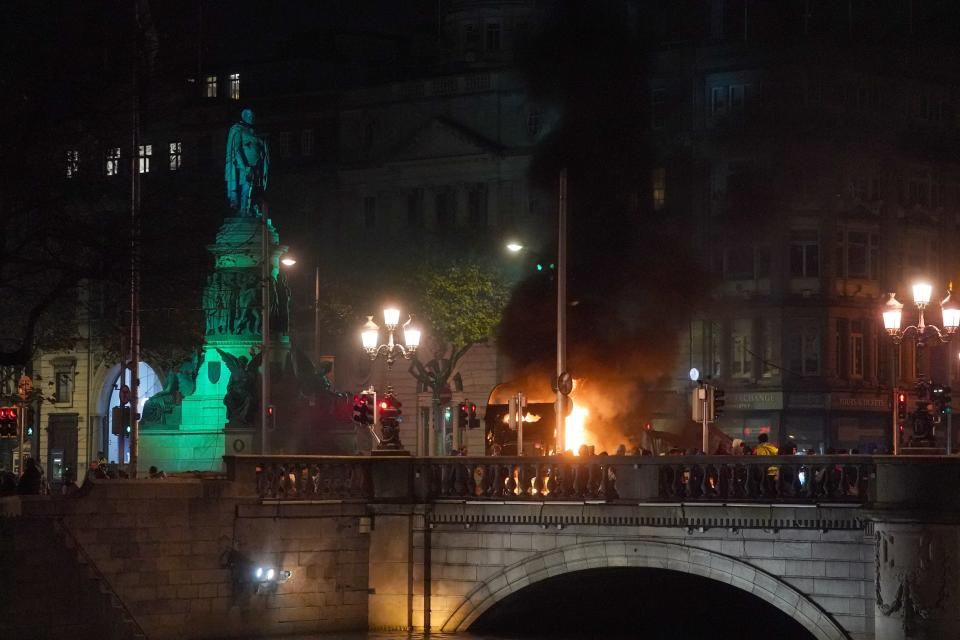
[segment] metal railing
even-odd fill
[[[775,456],[585,457],[499,457],[389,458],[318,456],[226,456],[229,479],[250,485],[259,498],[285,500],[335,500],[428,502],[439,500],[500,500],[638,502],[658,503],[685,502],[721,503],[732,502],[778,503],[857,503],[867,501],[875,484],[876,462],[871,456]]]

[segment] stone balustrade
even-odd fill
[[[291,500],[343,500],[423,502],[442,500],[522,500],[537,501],[668,502],[843,503],[861,503],[873,500],[878,459],[898,461],[889,457],[853,456],[724,456],[626,457],[597,456],[586,458],[550,457],[439,457],[435,458],[314,456],[226,456],[228,476],[250,493],[266,499]]]

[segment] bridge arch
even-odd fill
[[[701,576],[723,582],[752,594],[784,612],[794,619],[819,640],[847,640],[850,636],[816,604],[789,584],[741,560],[714,552],[684,545],[646,540],[622,540],[584,542],[535,554],[486,579],[468,594],[441,626],[444,632],[465,631],[489,608],[506,597],[534,583],[563,574],[588,569],[617,568],[642,568],[663,569]]]

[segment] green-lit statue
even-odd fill
[[[232,125],[227,138],[225,166],[225,176],[228,197],[231,207],[242,217],[255,215],[263,192],[267,189],[269,166],[269,149],[265,139],[254,130],[254,112],[247,107],[241,114],[241,121]]]

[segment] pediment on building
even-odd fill
[[[389,153],[385,163],[396,163],[427,160],[458,158],[477,156],[499,156],[502,152],[502,146],[469,128],[446,118],[439,117],[431,120]]]

